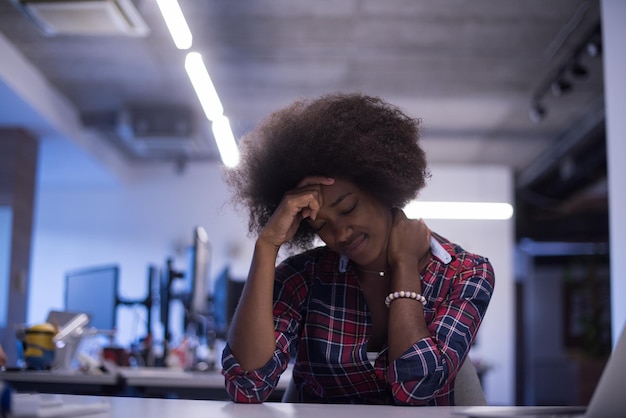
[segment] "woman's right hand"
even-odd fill
[[[325,185],[331,185],[335,182],[333,178],[318,176],[309,176],[301,180],[295,189],[290,190],[286,192],[277,208],[272,215],[259,236],[259,240],[265,242],[278,248],[283,244],[291,240],[297,231],[302,220],[308,218],[315,220],[322,205],[322,197],[321,188]]]

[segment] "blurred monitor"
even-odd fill
[[[245,285],[245,281],[229,278],[227,286],[227,313],[226,311],[228,325],[230,325]]]
[[[108,265],[78,269],[68,272],[65,277],[65,310],[71,312],[84,312],[90,317],[90,326],[100,329],[107,330],[114,329],[116,324],[116,309],[118,298],[119,265]]]
[[[191,287],[190,304],[189,309],[192,314],[205,314],[207,310],[208,289],[207,282],[210,258],[210,247],[208,239],[208,235],[205,229],[197,226],[194,230],[194,242],[191,257]]]
[[[227,306],[227,293],[228,281],[230,280],[229,267],[227,266],[222,269],[222,271],[216,276],[213,288],[213,312],[215,328],[217,332],[224,332],[228,329]]]

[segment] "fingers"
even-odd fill
[[[335,182],[334,178],[327,177],[323,176],[309,176],[304,178],[299,182],[297,186],[298,188],[311,185],[331,185]]]
[[[430,231],[423,219],[409,219],[401,209],[397,208],[393,208],[392,212],[393,216],[393,223],[388,250],[388,260],[391,265],[398,263],[408,262],[413,263],[417,262],[428,254],[430,246]]]
[[[305,192],[302,196],[301,207],[299,208],[301,219],[305,219],[309,218],[315,220],[318,212],[322,205],[322,199],[321,186],[331,185],[335,182],[334,178],[322,176],[309,176],[304,178],[298,183],[297,187],[293,192],[296,194]],[[307,191],[306,189],[311,187],[312,185],[314,187]]]
[[[302,220],[309,218],[314,221],[322,206],[322,186],[331,185],[336,181],[332,178],[322,176],[310,176],[302,179],[295,188],[286,192],[279,205],[270,218],[263,232],[263,236],[269,241],[278,246],[291,239],[296,232]]]

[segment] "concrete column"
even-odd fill
[[[0,307],[3,311],[1,316],[3,320],[0,324],[0,339],[9,359],[9,365],[14,365],[16,360],[16,352],[15,325],[26,322],[28,287],[36,178],[38,143],[32,136],[22,129],[0,129],[0,205],[11,214],[5,217],[10,225],[3,225],[10,232],[0,235],[9,241],[1,246],[9,252],[2,259],[7,261],[8,266],[2,269],[0,280],[5,300],[0,302]]]

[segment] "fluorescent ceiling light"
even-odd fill
[[[196,52],[191,52],[186,55],[185,66],[186,70],[206,116],[209,120],[214,121],[223,115],[223,107],[211,79],[205,66],[201,55]]]
[[[171,35],[177,48],[183,50],[189,49],[191,47],[193,39],[192,34],[189,28],[179,4],[177,0],[157,0],[157,3]]]
[[[224,116],[222,116],[213,121],[212,125],[212,129],[222,161],[224,165],[231,168],[237,166],[239,162],[239,153],[237,145],[230,126],[228,118]]]
[[[408,218],[437,219],[479,220],[503,220],[510,219],[513,214],[513,208],[511,204],[507,203],[483,202],[445,202],[423,201],[411,201],[404,209]]]

